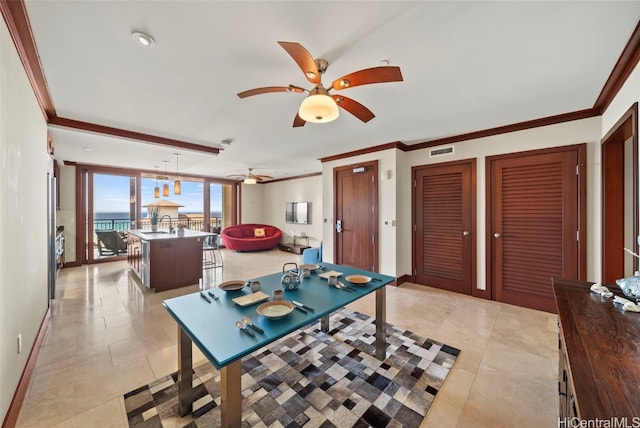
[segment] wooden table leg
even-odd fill
[[[376,316],[375,320],[376,330],[375,351],[377,360],[386,360],[386,348],[387,346],[385,333],[386,327],[386,286],[376,290]]]
[[[239,359],[224,367],[220,370],[221,376],[221,425],[225,428],[240,428],[242,425],[242,410],[241,377],[241,360]]]
[[[178,386],[179,412],[180,416],[185,416],[191,413],[193,402],[193,384],[192,355],[192,341],[179,325],[178,327]]]

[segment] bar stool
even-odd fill
[[[220,268],[223,275],[223,270],[224,262],[221,251],[219,247],[220,239],[220,234],[214,234],[206,237],[203,243],[203,270],[214,269]],[[214,272],[215,275],[215,269]]]

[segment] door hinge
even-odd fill
[[[413,182],[413,186],[416,187],[417,187],[417,180],[414,179]]]
[[[372,174],[371,179],[372,183],[375,183],[375,178]]]
[[[414,224],[413,231],[416,232],[417,230],[417,226],[418,225]]]
[[[576,241],[578,241],[579,243],[580,239],[580,233],[578,229],[576,232]]]
[[[579,176],[580,172],[579,173],[580,169],[580,165],[578,163],[576,166],[576,175]]]

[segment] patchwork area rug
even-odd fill
[[[386,330],[388,345],[386,361],[380,361],[373,356],[375,352],[375,321],[369,316],[344,308],[330,316],[331,332],[321,332],[319,321],[264,348],[242,360],[243,427],[418,427],[459,354],[460,350],[426,338],[404,329],[388,324]],[[194,389],[195,397],[192,414],[179,417],[177,397],[177,372],[125,394],[124,399],[130,427],[215,427],[220,425],[220,373],[208,362],[194,368]]]

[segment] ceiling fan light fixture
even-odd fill
[[[337,105],[333,98],[326,94],[326,89],[323,93],[314,89],[308,97],[304,99],[300,106],[298,114],[304,121],[315,123],[328,123],[338,118],[339,114],[339,110]]]
[[[244,184],[256,184],[257,182],[258,181],[254,178],[252,177],[248,177],[243,180]]]

